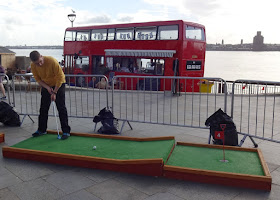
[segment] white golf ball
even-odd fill
[[[93,150],[96,150],[96,146],[93,146]]]

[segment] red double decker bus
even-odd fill
[[[81,27],[75,27],[67,28],[65,32],[64,43],[64,67],[65,74],[104,74],[110,78],[116,75],[159,76],[174,76],[197,77],[203,77],[204,73],[204,68],[206,47],[205,26],[195,23],[187,22],[180,20],[164,21],[138,23],[134,23],[107,25],[101,25]],[[81,86],[88,83],[84,76],[77,77],[76,83]],[[134,82],[131,89],[136,89],[139,83]],[[172,86],[164,87],[168,89]],[[198,86],[195,90],[197,92]]]

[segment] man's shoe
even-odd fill
[[[37,130],[36,132],[31,135],[34,137],[36,137],[41,136],[46,134],[46,132],[44,132],[44,133]]]
[[[8,97],[4,96],[0,98],[2,100],[6,100],[7,98]]]
[[[63,133],[62,137],[60,138],[63,140],[68,139],[66,138],[70,137],[70,133]]]

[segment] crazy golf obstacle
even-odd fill
[[[0,133],[0,143],[4,142],[5,140],[4,133]]]
[[[227,146],[212,145],[176,142],[173,136],[167,137],[159,137],[139,138],[119,136],[114,136],[94,134],[74,133],[66,140],[57,140],[55,135],[57,131],[48,131],[49,134],[34,138],[29,138],[10,147],[2,147],[3,157],[30,160],[42,162],[75,166],[108,170],[131,173],[152,176],[163,176],[167,178],[172,178],[207,183],[250,188],[270,191],[272,179],[268,168],[260,149],[254,148],[246,148]],[[227,158],[228,162],[221,162],[223,155],[223,149]]]

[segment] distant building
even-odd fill
[[[222,45],[224,45],[224,40],[222,40]]]
[[[264,41],[264,37],[261,35],[261,31],[257,31],[257,35],[255,37],[254,35],[253,42],[253,51],[261,51],[265,49]]]
[[[0,63],[4,68],[11,69],[15,69],[15,59],[16,61],[15,55],[16,53],[4,47],[1,47],[0,45]]]
[[[241,45],[243,45],[243,39],[241,39]]]
[[[30,65],[31,60],[30,59],[29,57],[23,56],[16,56],[16,68],[18,72],[25,73],[25,72]]]

